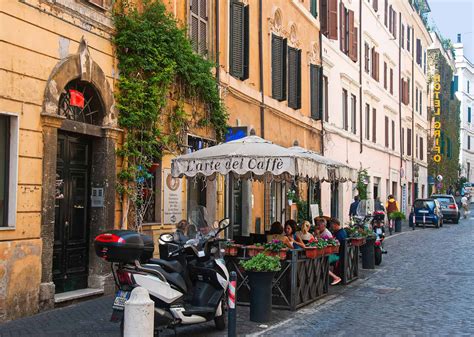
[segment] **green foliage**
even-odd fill
[[[180,142],[180,138],[186,131],[190,122],[184,108],[184,100],[189,101],[194,105],[202,106],[205,111],[195,123],[199,126],[213,126],[218,140],[222,139],[226,131],[227,123],[227,115],[219,94],[218,86],[212,74],[213,64],[200,56],[194,53],[190,42],[187,38],[185,29],[179,28],[177,22],[166,10],[162,1],[145,1],[139,10],[127,1],[123,0],[117,4],[114,16],[116,32],[114,39],[120,74],[116,99],[119,112],[119,126],[127,131],[123,146],[117,153],[124,159],[122,171],[118,174],[119,181],[118,192],[129,197],[134,212],[140,227],[140,214],[146,212],[148,194],[143,192],[149,179],[147,172],[152,163],[160,158],[164,149],[176,148]],[[170,129],[162,129],[164,124]],[[172,101],[175,105],[170,107]]]
[[[264,244],[264,250],[268,251],[277,252],[285,248],[287,248],[285,244],[282,241],[278,240],[272,240],[274,241]]]
[[[402,212],[396,211],[398,212],[393,212],[389,214],[389,218],[393,220],[404,220],[406,219],[406,215]]]
[[[358,191],[358,193],[360,200],[367,200],[367,189],[368,185],[369,177],[367,169],[361,169],[358,171],[358,175],[356,187]]]
[[[257,255],[246,261],[241,261],[240,263],[243,268],[247,271],[260,272],[275,272],[280,270],[281,266],[279,257],[267,256],[262,253]]]
[[[290,200],[296,200],[297,196],[296,191],[295,189],[289,189],[287,192],[287,199]]]
[[[297,207],[298,208],[297,221],[299,223],[301,223],[305,221],[311,221],[309,214],[308,202],[306,200],[302,200],[298,198],[296,201]]]

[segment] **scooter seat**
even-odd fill
[[[153,258],[148,261],[148,264],[154,264],[162,266],[166,271],[171,272],[181,273],[183,270],[182,264],[177,261],[173,260],[169,260],[157,259]]]
[[[165,278],[168,282],[177,287],[183,292],[187,292],[187,289],[185,281],[181,275],[179,273],[175,272],[168,272],[158,264],[144,264],[143,267],[146,268],[155,270],[161,273]]]

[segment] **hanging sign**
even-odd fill
[[[163,207],[164,217],[164,224],[175,224],[182,219],[182,214],[183,209],[182,204],[182,179],[178,178],[173,178],[170,169],[163,169],[164,185],[164,203]]]
[[[440,80],[440,76],[437,72],[433,77],[433,90],[434,98],[433,105],[434,109],[433,113],[434,119],[434,136],[433,159],[434,163],[440,163],[442,159],[441,146],[440,147],[441,137],[441,115],[440,111],[441,105],[440,95],[441,87]]]

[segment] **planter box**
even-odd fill
[[[240,248],[243,246],[239,244],[231,244],[233,245],[226,246],[225,249],[225,255],[230,256],[237,256],[239,248]]]
[[[305,249],[305,253],[307,258],[311,258],[312,259],[326,255],[325,253],[325,249],[320,249],[316,247],[308,247],[306,248]]]
[[[366,240],[365,236],[364,238],[360,237],[362,238],[350,238],[351,242],[352,245],[355,246],[361,246],[365,244]]]
[[[259,247],[255,246],[251,245],[253,246],[248,246],[246,247],[247,255],[248,257],[252,257],[258,255],[258,254],[263,252],[264,250],[264,248],[263,247]]]
[[[329,254],[335,254],[339,253],[339,251],[340,245],[336,245],[336,246],[331,245],[324,248],[326,249],[326,253]]]
[[[264,250],[263,253],[268,256],[275,256],[280,258],[280,260],[285,260],[287,255],[288,248],[284,248],[277,252],[272,251],[268,250]]]

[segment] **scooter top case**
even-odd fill
[[[153,249],[150,255],[150,239],[146,239],[147,244],[145,248],[143,235],[133,231],[125,230],[111,230],[101,234],[96,237],[94,243],[96,255],[104,259],[109,262],[132,263],[136,260],[140,259],[145,254],[144,259],[149,259],[149,256],[153,254]]]

